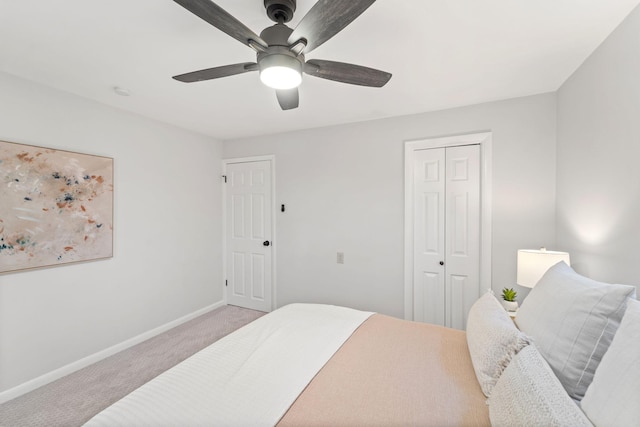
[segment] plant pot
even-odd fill
[[[503,300],[501,301],[503,308],[504,306],[505,310],[512,312],[515,312],[518,308],[518,302],[516,301],[509,301]]]

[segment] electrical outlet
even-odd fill
[[[344,253],[342,252],[337,252],[337,263],[340,264],[344,264]]]

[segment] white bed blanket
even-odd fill
[[[333,306],[309,304],[292,304],[270,313],[223,338],[147,383],[92,418],[86,426],[274,426],[315,375],[360,325],[373,313]]]

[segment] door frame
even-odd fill
[[[227,186],[225,185],[227,173],[227,168],[228,164],[247,163],[261,161],[269,161],[271,164],[271,185],[272,211],[270,228],[272,237],[271,242],[272,253],[271,260],[271,305],[270,310],[272,311],[277,307],[276,276],[276,254],[277,250],[276,223],[276,162],[275,155],[264,155],[238,158],[222,159],[222,184],[223,188],[222,195],[222,209],[223,263],[222,276],[223,298],[225,306],[228,302],[226,281],[227,279],[227,242],[226,235],[228,218],[227,217]]]
[[[441,148],[465,145],[480,145],[480,276],[480,295],[491,288],[492,208],[492,131],[450,136],[429,138],[405,141],[404,165],[405,175],[404,255],[404,318],[412,321],[414,317],[413,308],[414,299],[413,288],[413,270],[414,266],[413,253],[413,225],[414,197],[413,193],[414,151],[419,150]]]

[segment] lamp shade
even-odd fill
[[[528,249],[518,250],[517,261],[517,284],[524,287],[533,288],[548,269],[562,260],[570,266],[570,257],[568,252],[549,251],[542,247],[540,250],[532,250]]]

